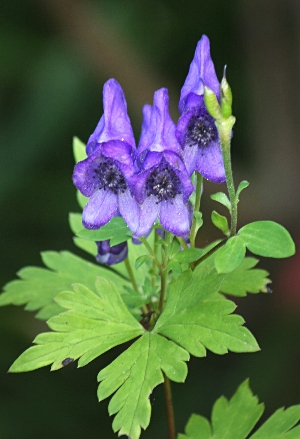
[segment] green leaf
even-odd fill
[[[139,257],[138,257],[135,262],[135,268],[137,269],[141,266],[149,259],[149,255],[143,255]]]
[[[212,211],[211,218],[213,224],[219,229],[227,236],[229,236],[230,233],[229,230],[227,218],[225,216],[221,215],[217,212],[216,211]]]
[[[249,224],[240,229],[238,233],[249,250],[253,253],[261,256],[277,258],[284,258],[292,256],[295,252],[295,245],[288,231],[282,226],[272,221],[258,221]]]
[[[253,435],[249,436],[258,421],[261,417],[264,410],[264,405],[259,403],[257,397],[253,396],[247,380],[239,386],[239,387],[229,402],[225,397],[219,398],[213,407],[211,424],[203,417],[195,414],[191,416],[185,429],[185,434],[179,434],[177,439],[278,439],[300,439],[300,426],[293,427],[300,421],[300,405],[291,407],[285,410],[281,408],[275,412]]]
[[[193,262],[197,260],[204,254],[204,250],[203,249],[195,248],[189,248],[184,250],[183,250],[176,255],[172,260],[172,262],[185,263],[189,263]]]
[[[95,242],[86,239],[75,237],[73,239],[76,246],[81,249],[85,251],[95,257],[97,254],[97,246]],[[81,230],[82,230],[82,215],[78,213],[70,213],[69,216],[69,224],[72,231],[75,235]]]
[[[249,182],[245,180],[240,183],[236,192],[236,196],[238,200],[239,198],[239,196],[242,191],[249,186]]]
[[[264,270],[260,269],[254,269],[258,262],[258,260],[250,257],[246,257],[238,268],[237,268],[232,272],[227,274],[221,284],[220,289],[221,292],[235,296],[244,297],[247,293],[257,293],[261,292],[265,293],[269,291],[267,286],[270,282],[270,279],[268,279],[268,272]]]
[[[107,367],[100,371],[97,381],[101,382],[98,389],[98,397],[100,401],[106,398],[116,392],[110,401],[108,409],[110,415],[116,414],[113,423],[113,429],[115,432],[119,431],[119,436],[126,435],[132,439],[139,439],[141,432],[141,428],[146,429],[149,425],[151,413],[151,405],[149,397],[155,387],[164,381],[163,371],[168,378],[176,382],[183,382],[187,374],[187,367],[185,362],[189,360],[189,354],[183,349],[174,343],[156,334],[147,332]]]
[[[102,278],[97,278],[95,284],[95,292],[80,284],[73,284],[73,291],[62,292],[55,299],[60,307],[69,310],[53,317],[46,323],[54,332],[49,332],[38,335],[34,341],[36,345],[25,351],[11,366],[10,372],[25,372],[46,366],[52,363],[51,371],[62,368],[67,360],[76,361],[79,357],[78,367],[83,366],[113,347],[128,341],[142,334],[144,330],[127,309],[115,285]]]
[[[69,252],[54,252],[50,251],[42,253],[42,260],[47,268],[35,267],[26,267],[19,271],[18,276],[22,279],[13,281],[4,286],[4,291],[0,296],[0,306],[12,304],[15,305],[26,305],[26,310],[32,311],[41,310],[36,316],[41,319],[46,320],[62,311],[61,307],[56,303],[53,300],[58,293],[70,289],[73,283],[83,283],[93,290],[96,277],[103,277],[113,282],[120,291],[124,286],[129,285],[128,281],[112,271],[100,266],[88,262]]]
[[[132,233],[126,224],[122,217],[113,217],[108,223],[99,229],[95,230],[81,229],[77,234],[78,237],[94,241],[110,240],[110,245],[116,245],[122,242],[126,241],[132,237]]]
[[[231,211],[231,204],[226,194],[222,192],[218,192],[216,193],[211,195],[210,198],[213,200],[218,202],[223,205],[230,211]]]
[[[232,237],[227,241],[225,245],[218,250],[215,255],[215,265],[218,273],[229,273],[236,269],[242,262],[245,256],[246,249],[243,240],[237,235]]]
[[[239,315],[230,315],[236,308],[235,304],[227,299],[218,292],[223,279],[223,275],[218,274],[214,267],[214,260],[212,255],[195,268],[193,274],[188,270],[171,283],[167,303],[153,330],[154,332],[162,334],[173,340],[198,358],[206,355],[206,348],[217,354],[225,354],[229,350],[235,352],[253,352],[259,350],[256,340],[250,332],[242,326],[244,321]]]
[[[83,160],[87,158],[86,151],[86,146],[78,137],[74,137],[73,140],[73,151],[75,162],[76,163]]]

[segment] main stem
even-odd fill
[[[201,197],[202,185],[203,179],[201,174],[197,172],[196,173],[196,188],[195,195],[196,195],[195,200],[194,211],[199,213]],[[192,223],[191,231],[190,236],[190,242],[191,248],[195,248],[195,243],[197,231],[197,220],[195,216],[194,217]]]
[[[173,407],[172,399],[171,386],[169,378],[164,374],[164,387],[165,397],[167,412],[168,429],[169,435],[169,439],[176,439],[175,424],[174,414]]]

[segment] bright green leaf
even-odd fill
[[[149,259],[149,255],[143,255],[139,257],[138,257],[135,262],[135,268],[137,269],[141,266]]]
[[[247,293],[257,293],[261,292],[265,293],[269,291],[267,285],[271,282],[268,278],[268,272],[264,270],[260,269],[254,268],[257,264],[258,260],[254,258],[246,257],[238,268],[237,268],[232,272],[227,274],[221,284],[220,289],[221,292],[235,296],[244,297]]]
[[[213,224],[219,229],[227,236],[228,236],[230,232],[229,231],[228,222],[226,217],[222,215],[215,211],[212,211],[211,218]]]
[[[300,406],[293,406],[285,410],[281,408],[275,412],[253,435],[249,435],[260,418],[264,410],[264,405],[259,403],[257,397],[254,396],[249,388],[248,381],[244,381],[239,387],[234,395],[229,401],[224,397],[219,398],[213,408],[211,426],[205,418],[198,415],[192,415],[185,429],[185,434],[179,434],[177,439],[281,439],[300,439],[300,426],[294,426],[300,421]]]
[[[245,256],[246,249],[243,240],[237,235],[232,237],[227,241],[225,245],[218,250],[215,255],[215,265],[218,273],[229,273],[236,269],[242,262]]]
[[[87,155],[86,154],[86,146],[78,137],[74,137],[73,140],[73,151],[75,162],[76,163],[85,159],[86,159]]]
[[[25,351],[11,366],[10,372],[25,372],[52,364],[51,370],[56,370],[64,366],[66,360],[76,361],[79,357],[78,367],[83,366],[113,347],[126,342],[143,334],[144,329],[130,313],[126,307],[115,285],[102,278],[97,278],[95,284],[95,292],[80,284],[73,284],[73,291],[62,292],[55,299],[61,308],[69,310],[53,317],[46,323],[54,332],[50,332],[39,334],[34,341],[36,345]]]
[[[147,332],[107,367],[100,371],[97,381],[101,382],[98,389],[98,397],[100,401],[115,393],[110,402],[108,407],[110,415],[116,414],[113,423],[113,429],[115,432],[119,431],[119,435],[126,435],[133,439],[139,439],[141,432],[141,428],[146,429],[149,425],[151,413],[151,405],[149,397],[152,392],[153,388],[164,381],[163,372],[172,380],[178,382],[183,382],[187,374],[187,367],[185,362],[189,360],[189,354],[183,349],[174,343],[156,334]]]
[[[94,287],[96,277],[103,277],[113,282],[119,290],[123,290],[124,286],[129,285],[128,281],[112,271],[101,266],[90,263],[69,252],[55,252],[50,251],[42,253],[42,260],[47,268],[35,267],[28,267],[24,268],[17,273],[21,280],[15,280],[9,283],[4,287],[4,291],[0,296],[0,306],[12,304],[15,305],[26,305],[26,310],[35,311],[39,309],[41,310],[36,317],[46,320],[62,311],[61,307],[56,303],[53,300],[57,294],[70,289],[73,283],[83,283],[92,290]]]
[[[132,233],[126,224],[122,217],[114,217],[105,225],[97,230],[90,230],[82,228],[77,234],[78,237],[90,240],[95,241],[111,240],[111,245],[116,245],[121,242],[123,242],[131,238]]]
[[[195,268],[193,274],[189,271],[184,273],[171,283],[168,300],[164,310],[159,318],[153,331],[162,334],[176,342],[195,356],[202,357],[206,355],[206,348],[217,354],[225,354],[229,350],[235,352],[253,352],[259,350],[257,343],[252,334],[243,326],[244,320],[240,316],[231,314],[236,308],[235,304],[218,293],[224,275],[219,275],[214,268],[213,256],[212,255]]]
[[[189,263],[193,262],[197,260],[204,254],[204,250],[203,249],[195,248],[189,248],[184,250],[183,250],[176,255],[173,259],[172,262],[183,263]]]
[[[222,192],[218,192],[216,193],[211,195],[210,198],[213,200],[218,202],[223,205],[230,211],[231,211],[231,204],[226,194]]]
[[[238,200],[239,198],[239,196],[242,191],[249,186],[249,182],[245,180],[240,183],[236,192],[236,196]]]
[[[95,242],[86,239],[75,237],[73,239],[76,246],[81,249],[85,251],[95,257],[97,254],[97,246]],[[81,230],[82,230],[82,215],[78,213],[70,213],[69,216],[69,224],[72,231],[75,235]]]
[[[242,239],[244,243],[252,253],[262,256],[276,258],[285,258],[291,256],[295,253],[295,245],[288,231],[282,226],[272,221],[259,221],[248,224],[239,230],[238,234]]]

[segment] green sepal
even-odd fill
[[[237,189],[236,194],[237,202],[239,199],[240,193],[246,188],[249,186],[249,182],[245,180],[241,182],[240,183]]]
[[[229,236],[230,233],[227,219],[226,217],[222,215],[215,211],[212,211],[211,218],[212,222],[217,228],[223,232],[225,236]]]
[[[216,193],[211,195],[210,198],[213,200],[218,202],[226,207],[229,211],[230,213],[231,209],[231,204],[226,194],[222,192],[218,192]]]
[[[14,362],[9,371],[14,372],[26,372],[52,364],[51,370],[56,370],[64,367],[66,360],[78,360],[78,367],[84,366],[111,348],[128,341],[144,333],[144,329],[130,313],[124,303],[115,285],[102,278],[97,278],[94,287],[94,291],[81,284],[73,284],[73,291],[67,291],[59,294],[55,299],[59,306],[67,311],[51,318],[47,323],[52,332],[40,333],[34,340],[35,346],[29,348]]]
[[[109,403],[108,410],[110,415],[116,414],[112,425],[114,432],[119,431],[119,436],[126,435],[132,439],[139,439],[141,432],[141,428],[146,429],[149,425],[151,414],[151,404],[149,398],[153,389],[164,381],[163,373],[173,381],[181,383],[185,380],[187,373],[187,367],[186,363],[189,359],[189,355],[187,351],[183,349],[176,344],[157,334],[147,332],[136,341],[132,345],[107,367],[101,370],[97,377],[100,384],[98,390],[98,396],[99,402],[116,392]]]
[[[272,221],[258,221],[246,225],[239,230],[238,235],[251,252],[260,256],[276,258],[284,258],[292,256],[295,252],[295,245],[288,231],[284,227],[277,223]]]
[[[225,276],[221,284],[220,289],[221,293],[229,294],[234,296],[243,297],[248,293],[256,294],[262,292],[260,293],[265,293],[269,292],[268,284],[272,281],[267,277],[269,273],[262,269],[253,268],[257,265],[258,261],[257,259],[250,257],[246,257],[240,265],[233,271]]]
[[[229,273],[235,270],[242,262],[245,256],[246,250],[245,245],[243,241],[240,237],[236,235],[228,239],[225,245],[218,250],[215,254],[215,263],[216,269],[218,273]]]
[[[99,241],[110,240],[110,245],[113,246],[126,241],[132,237],[132,233],[126,224],[122,217],[113,217],[108,223],[97,230],[90,230],[82,228],[77,234],[78,237],[94,241]]]
[[[9,305],[26,305],[26,310],[31,311],[40,310],[35,317],[45,320],[60,313],[62,309],[54,300],[58,293],[65,291],[70,289],[73,283],[83,283],[93,290],[96,277],[103,277],[109,281],[112,281],[121,292],[124,286],[130,286],[129,282],[111,270],[99,265],[93,264],[69,252],[65,251],[61,252],[48,251],[41,253],[44,265],[48,268],[34,267],[25,267],[17,273],[20,279],[12,281],[4,286],[4,291],[0,296],[0,306]]]
[[[253,435],[249,435],[261,417],[264,411],[264,405],[259,403],[257,397],[253,395],[249,387],[248,379],[240,385],[236,392],[229,401],[224,397],[219,398],[214,405],[211,418],[211,423],[204,417],[194,414],[190,418],[185,429],[185,434],[179,434],[177,439],[226,439],[266,439],[300,439],[300,425],[296,426],[300,419],[300,405],[291,407],[286,410],[282,408],[276,411]]]

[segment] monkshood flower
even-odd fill
[[[183,149],[183,158],[190,176],[196,170],[204,177],[213,182],[222,184],[225,180],[225,173],[217,129],[214,120],[207,112],[204,101],[204,85],[210,88],[216,95],[218,99],[220,95],[220,86],[210,54],[210,45],[208,37],[203,35],[197,45],[193,61],[190,66],[189,72],[181,91],[179,106],[180,115],[176,131],[176,136]]]
[[[104,84],[103,94],[104,114],[87,144],[87,158],[76,164],[73,175],[73,181],[75,185],[89,200],[83,211],[82,222],[87,229],[97,229],[110,221],[113,216],[119,215],[123,217],[129,228],[133,231],[137,229],[139,212],[138,203],[132,195],[132,178],[134,174],[135,142],[127,111],[126,101],[121,87],[116,80],[111,79]]]
[[[126,259],[128,253],[128,249],[127,242],[124,242],[110,247],[109,240],[104,240],[106,241],[96,242],[98,248],[98,252],[96,257],[97,262],[107,265],[113,265],[121,262]]]
[[[184,237],[188,236],[191,222],[191,207],[188,199],[194,189],[180,155],[182,151],[175,135],[175,126],[169,114],[168,105],[168,90],[163,88],[155,92],[153,106],[146,105],[143,110],[144,117],[136,162],[141,172],[136,176],[135,195],[140,205],[139,226],[134,237],[148,235],[153,224],[158,220],[164,229],[178,236]]]

